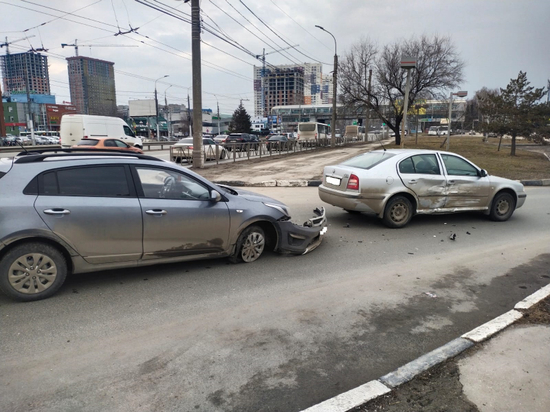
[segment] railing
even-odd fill
[[[203,155],[205,161],[214,161],[217,165],[221,161],[225,163],[232,160],[234,161],[247,159],[271,157],[300,152],[316,150],[322,148],[331,147],[331,138],[304,141],[289,141],[285,142],[279,141],[243,142],[232,142],[215,145],[203,146]],[[170,146],[170,160],[176,163],[192,163],[193,155],[193,150],[188,147],[176,146]],[[339,146],[350,143],[355,143],[379,140],[375,135],[370,135],[365,139],[350,139],[338,137],[335,144]],[[383,136],[379,138],[384,138],[388,136]]]

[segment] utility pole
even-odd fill
[[[314,26],[326,32],[333,37],[334,43],[334,59],[333,82],[333,96],[332,109],[331,132],[331,147],[334,148],[336,141],[336,118],[337,80],[338,59],[337,52],[337,42],[335,37],[332,33],[322,27],[323,26],[316,25]]]
[[[201,20],[200,15],[200,0],[191,0],[192,34],[192,69],[193,101],[193,122],[195,126],[193,132],[193,167],[204,168],[204,162],[202,138],[202,89],[201,66],[200,25]]]
[[[6,130],[4,115],[3,105],[2,100],[2,92],[1,83],[0,85],[0,136],[5,136],[7,135]]]

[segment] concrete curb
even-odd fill
[[[254,183],[242,181],[214,181],[214,183],[238,187],[243,187],[247,186],[252,187],[303,187],[310,186],[316,187],[322,184],[322,180],[316,180],[297,179],[293,180],[270,180]],[[550,186],[550,179],[540,179],[536,180],[519,180],[525,186]]]
[[[308,408],[300,412],[347,412],[394,390],[404,383],[408,382],[423,372],[456,356],[466,350],[496,334],[523,317],[521,310],[527,310],[550,295],[550,283],[516,304],[514,309],[507,312],[436,349],[414,360],[379,378]]]
[[[550,179],[540,179],[536,180],[520,180],[521,183],[525,186],[550,186]]]
[[[231,186],[238,187],[299,187],[318,186],[323,182],[320,180],[291,179],[289,180],[270,180],[259,182],[254,183],[242,181],[215,181],[212,183]]]

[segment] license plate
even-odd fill
[[[341,179],[328,176],[326,176],[326,183],[328,183],[332,185],[338,186],[340,185]]]

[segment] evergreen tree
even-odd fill
[[[498,91],[494,91],[487,93],[483,96],[478,93],[480,104],[480,110],[488,122],[485,127],[485,130],[495,132],[502,135],[507,134],[512,136],[511,156],[516,156],[516,137],[520,135],[530,139],[531,134],[541,125],[546,123],[545,119],[540,117],[545,111],[540,109],[546,105],[540,101],[547,92],[542,88],[536,88],[532,87],[527,79],[526,73],[520,71],[516,79],[511,79],[507,87]]]
[[[229,126],[229,131],[232,133],[250,133],[252,125],[251,124],[250,116],[244,107],[241,102],[237,109],[235,111]]]

